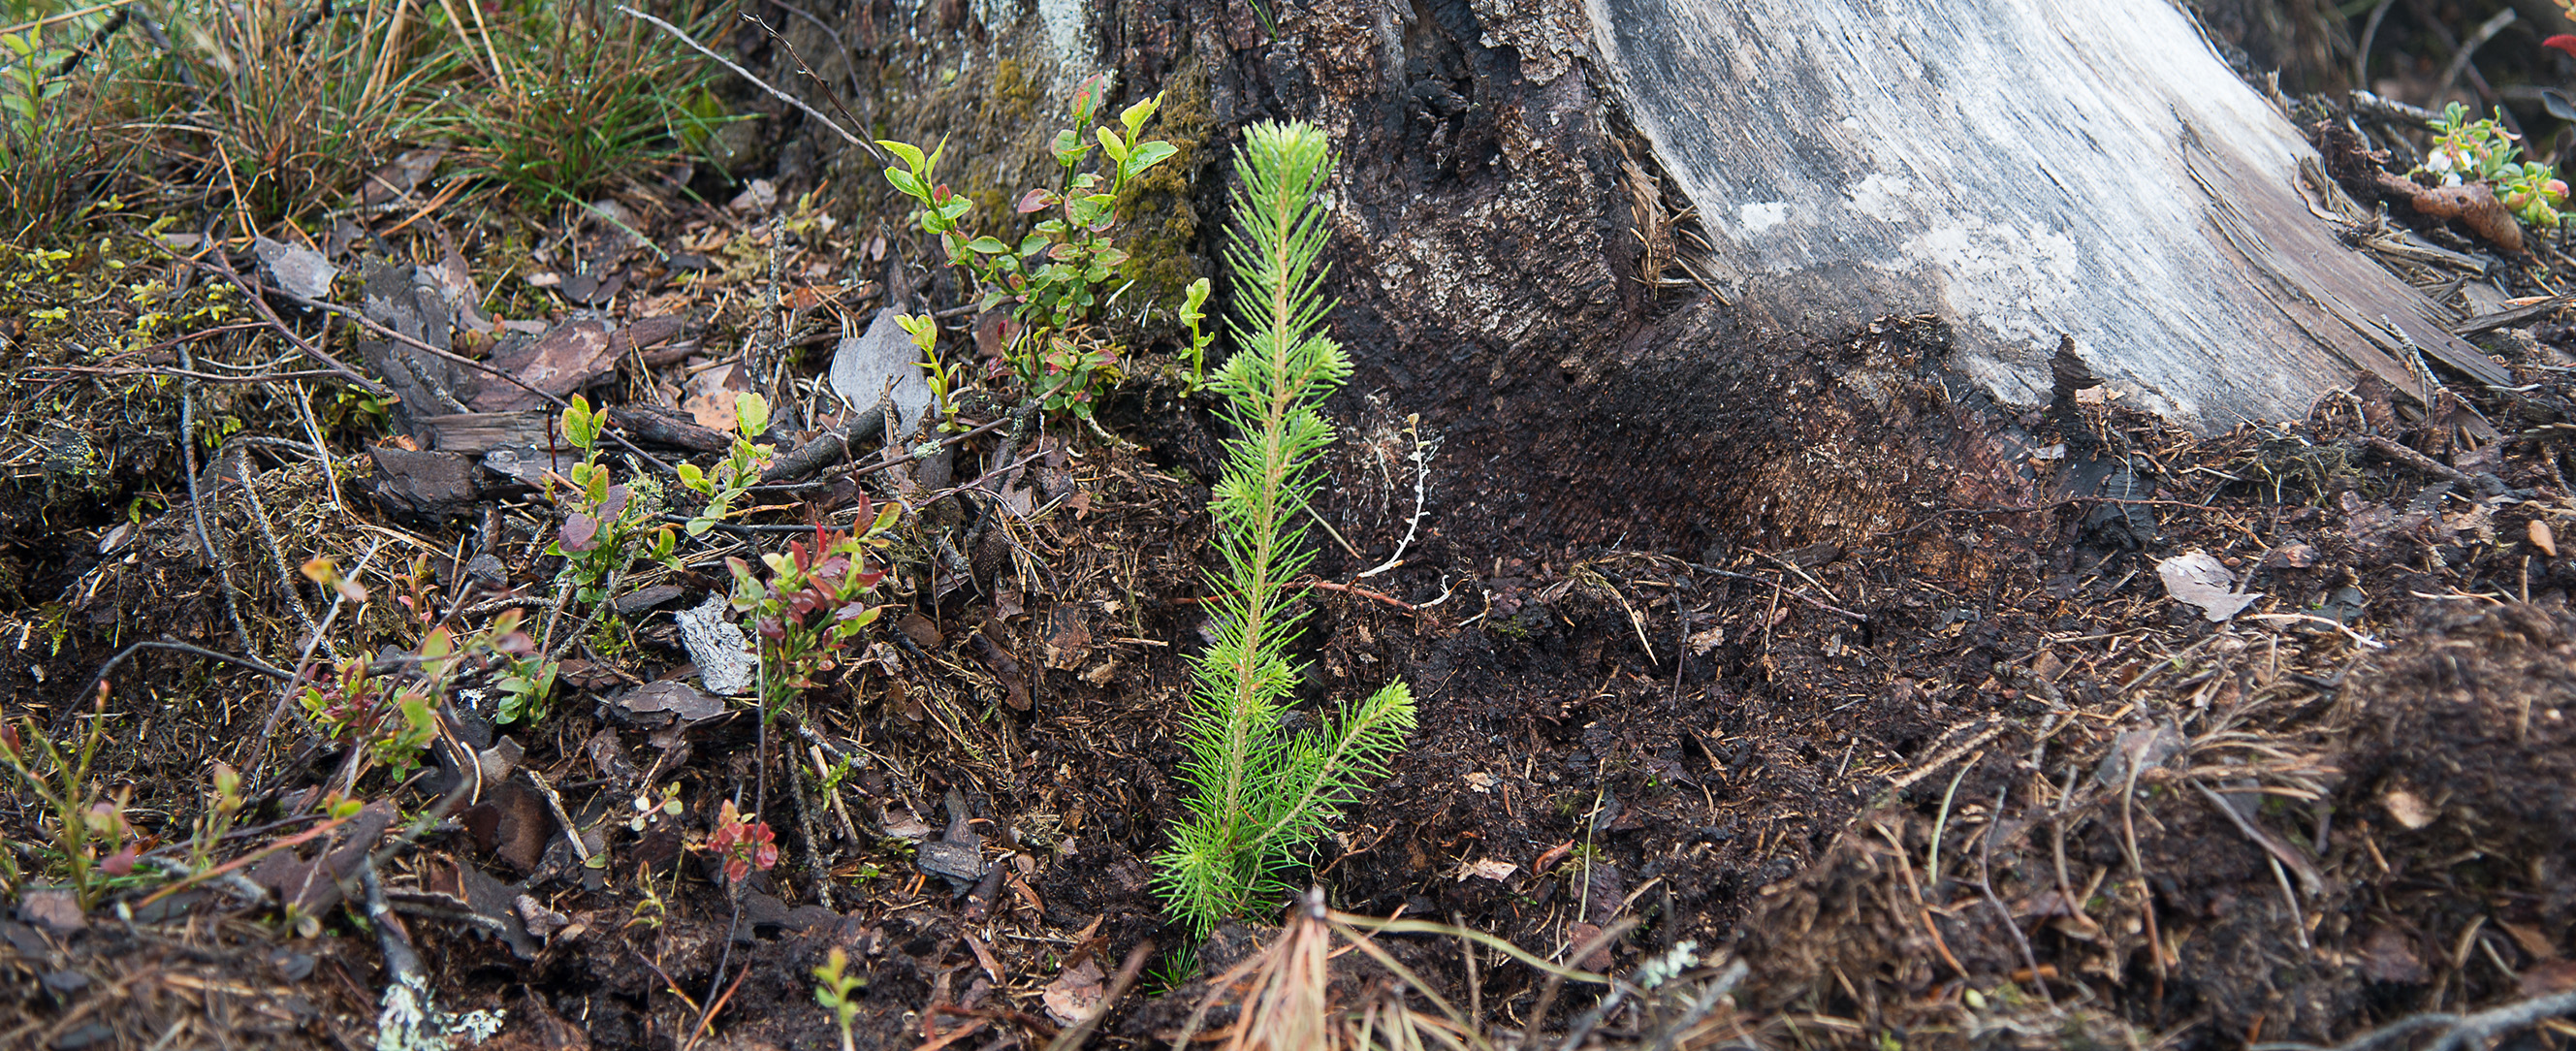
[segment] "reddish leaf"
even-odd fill
[[[587,513],[575,512],[567,517],[559,533],[559,545],[567,553],[589,552],[597,546],[600,522]]]

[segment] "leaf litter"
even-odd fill
[[[1951,557],[1980,546],[1951,519],[1824,551],[1540,551],[1477,566],[1437,539],[1381,582],[1406,608],[1318,589],[1319,676],[1330,693],[1397,674],[1426,686],[1425,726],[1356,824],[1314,858],[1335,908],[1296,906],[1274,932],[1224,931],[1140,996],[1106,958],[1175,959],[1143,865],[1182,806],[1170,771],[1201,595],[1205,462],[1110,445],[962,496],[990,460],[940,482],[910,468],[802,480],[742,532],[712,531],[681,571],[641,570],[619,597],[672,588],[607,628],[556,626],[594,671],[535,729],[453,712],[413,790],[370,787],[331,817],[343,749],[291,714],[261,735],[281,690],[265,673],[166,649],[125,656],[96,715],[85,682],[133,639],[292,660],[308,645],[400,669],[421,620],[552,612],[547,541],[571,540],[531,497],[566,467],[547,398],[578,394],[676,413],[696,376],[779,391],[802,437],[849,410],[811,383],[779,387],[779,348],[834,346],[870,288],[773,313],[768,254],[809,288],[852,254],[857,231],[800,236],[705,214],[651,230],[718,269],[669,269],[641,248],[581,260],[680,320],[657,340],[613,341],[648,318],[588,317],[532,285],[478,322],[453,266],[363,275],[369,375],[403,397],[376,410],[285,377],[187,385],[199,464],[181,450],[175,348],[97,339],[105,357],[75,355],[86,317],[40,338],[14,369],[5,528],[9,713],[55,730],[112,722],[99,767],[154,842],[97,906],[28,884],[0,931],[0,988],[21,1014],[8,1043],[141,1047],[169,1037],[316,1046],[372,1038],[397,926],[450,1033],[481,1016],[527,1046],[658,1046],[704,1027],[740,1044],[823,1040],[804,974],[837,946],[871,982],[858,1026],[884,1044],[988,1037],[1035,1045],[1077,1024],[1120,1047],[1289,1024],[1283,1003],[1328,1003],[1402,1025],[1541,1032],[1599,1046],[1860,1043],[1879,1031],[2037,1038],[2073,1028],[2121,1041],[2336,1040],[2408,1011],[2562,993],[2575,916],[2565,896],[2567,782],[2576,626],[2554,535],[2575,512],[2548,439],[2451,448],[2448,466],[2500,481],[2485,493],[2373,451],[2366,434],[2440,448],[2450,437],[2357,391],[2295,426],[2192,440],[2096,398],[2070,421],[2167,469],[2057,504],[1975,516],[2024,560]],[[740,641],[722,642],[721,555],[779,548],[766,532],[910,485],[913,510],[894,550],[900,611],[804,710],[766,718],[713,697],[752,688]],[[260,377],[280,338],[155,243],[115,246],[172,282],[157,310],[196,326],[191,359]],[[720,804],[755,805],[782,858],[733,882],[703,847]],[[215,759],[251,772],[255,816],[188,860]],[[321,556],[355,567],[372,600],[344,609],[289,569]],[[2560,352],[2540,344],[2510,362],[2536,402],[2567,398]],[[620,471],[714,452],[630,426]],[[1447,918],[1537,958],[1428,928],[1357,938],[1349,922]],[[1404,521],[1337,521],[1355,553],[1392,550]],[[1668,982],[1612,1002],[1565,962]],[[1316,569],[1328,582],[1370,563],[1328,548]],[[323,325],[279,298],[280,323],[312,339]],[[41,842],[32,806],[8,817],[13,842]],[[1451,1023],[1427,997],[1487,1012]]]

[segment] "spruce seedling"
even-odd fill
[[[1319,405],[1351,374],[1349,361],[1321,325],[1333,305],[1319,290],[1328,268],[1319,262],[1327,238],[1322,195],[1334,162],[1322,131],[1302,123],[1254,125],[1236,159],[1242,185],[1233,202],[1235,229],[1225,257],[1238,282],[1233,354],[1210,381],[1222,417],[1240,433],[1229,442],[1211,506],[1224,571],[1211,574],[1214,643],[1196,659],[1196,704],[1186,723],[1184,777],[1194,789],[1187,818],[1173,832],[1171,849],[1155,859],[1157,885],[1171,912],[1201,933],[1291,892],[1284,879],[1301,847],[1320,837],[1359,794],[1363,780],[1380,776],[1415,724],[1415,704],[1406,684],[1392,682],[1330,724],[1291,737],[1281,724],[1304,664],[1289,655],[1303,615],[1292,584],[1314,561],[1302,522],[1319,478],[1313,461],[1335,436]]]

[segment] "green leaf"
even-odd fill
[[[926,175],[929,164],[923,152],[913,145],[894,140],[877,140],[877,144],[904,161],[912,172]]]
[[[889,183],[899,191],[917,200],[927,201],[929,195],[925,186],[919,177],[910,172],[896,168],[887,168],[883,170]]]
[[[738,432],[746,439],[756,439],[769,429],[770,408],[765,398],[755,392],[741,392],[735,399]]]
[[[1178,153],[1178,148],[1160,139],[1141,144],[1125,163],[1125,174],[1131,178]]]
[[[1010,246],[994,237],[987,235],[977,237],[967,244],[967,248],[974,252],[989,255],[1003,254],[1011,251]]]
[[[1115,161],[1124,162],[1128,155],[1128,146],[1115,131],[1104,126],[1095,129],[1095,135],[1107,155]]]
[[[1193,281],[1185,290],[1185,301],[1180,313],[1181,319],[1195,331],[1205,316],[1202,308],[1211,294],[1212,288],[1210,279],[1203,277]]]
[[[1132,142],[1140,135],[1142,126],[1151,118],[1158,108],[1163,96],[1159,93],[1154,96],[1135,103],[1125,109],[1120,116],[1120,122],[1126,128],[1128,140]]]

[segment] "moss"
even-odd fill
[[[1177,313],[1189,283],[1205,274],[1200,261],[1192,252],[1199,242],[1200,222],[1194,191],[1217,152],[1207,148],[1219,128],[1210,108],[1209,77],[1205,58],[1193,56],[1166,83],[1156,120],[1145,128],[1147,137],[1164,139],[1178,150],[1173,157],[1145,173],[1128,191],[1120,212],[1126,219],[1119,242],[1132,256],[1126,272],[1135,282],[1121,303],[1148,306],[1140,328],[1147,339],[1174,337],[1181,331]]]

